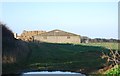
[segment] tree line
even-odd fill
[[[101,42],[120,42],[120,40],[116,39],[111,39],[113,38],[109,39],[101,38],[96,38],[92,39],[88,37],[84,36],[86,37],[82,37],[81,40],[82,43],[88,43]]]

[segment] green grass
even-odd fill
[[[40,44],[34,43],[29,43],[28,45],[30,50],[27,57],[24,59],[26,60],[18,63],[13,67],[14,64],[10,67],[17,71],[35,70],[64,70],[71,71],[80,72],[80,71],[84,73],[91,73],[95,71],[100,69],[100,68],[104,67],[105,61],[106,60],[101,59],[102,52],[108,52],[109,50],[107,45],[115,45],[111,48],[114,49],[116,49],[117,45],[116,44],[108,43],[97,43],[81,44],[65,44],[49,43],[38,43]],[[4,70],[5,68],[8,72],[7,68],[7,66],[6,64]]]
[[[100,43],[82,43],[81,45],[94,46],[98,46],[103,47],[114,50],[118,50],[118,43],[114,43],[106,42],[102,42]],[[119,44],[120,46],[120,43]]]
[[[38,44],[32,43],[31,42],[29,46],[31,50],[31,53],[29,57],[26,62],[27,62],[28,66],[30,69],[34,69],[45,70],[45,69],[52,70],[66,70],[77,71],[81,69],[84,69],[84,71],[88,71],[91,72],[93,70],[98,69],[102,67],[105,62],[105,61],[100,58],[102,51],[107,51],[109,50],[103,47],[97,46],[96,46],[78,45],[80,44],[73,45],[75,44],[61,44],[45,43]],[[92,70],[90,70],[91,68]]]
[[[114,75],[118,76],[120,73],[120,65],[117,65],[112,68],[106,71],[105,74],[110,75]]]

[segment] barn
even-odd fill
[[[50,31],[37,35],[33,36],[34,41],[43,42],[56,43],[80,43],[81,41],[80,35],[75,34],[68,32],[56,29],[51,31]]]

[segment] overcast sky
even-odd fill
[[[4,2],[6,3],[2,3],[2,15],[0,12],[0,19],[14,32],[21,34],[23,30],[44,30],[49,31],[55,29],[59,29],[70,32],[78,34],[83,36],[87,36],[91,38],[118,38],[118,2]]]

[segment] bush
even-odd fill
[[[116,66],[106,72],[105,74],[112,75],[110,74],[116,75],[116,76],[120,74],[120,65],[116,65]]]

